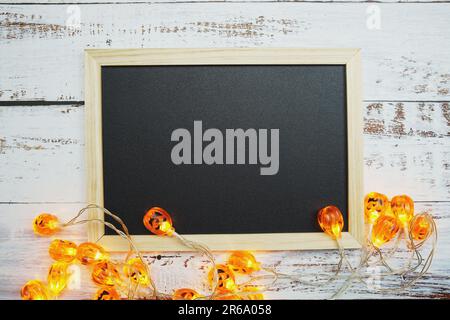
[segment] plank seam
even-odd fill
[[[27,101],[23,100],[25,101],[0,101],[0,107],[23,106],[49,106],[60,105],[62,106],[69,105],[78,107],[84,105],[84,101],[53,101],[33,100]]]
[[[60,201],[62,202],[56,201],[50,201],[34,202],[30,202],[10,201],[0,201],[0,205],[27,205],[54,204],[80,204],[84,205],[88,202],[84,202],[78,201],[72,202]],[[443,204],[450,203],[450,200],[415,200],[414,203],[420,203],[425,204],[429,203],[438,204]]]
[[[129,5],[138,4],[196,4],[219,3],[256,3],[254,4],[263,3],[333,3],[356,4],[360,3],[381,4],[441,4],[450,3],[448,0],[442,1],[397,1],[393,2],[377,1],[368,0],[356,1],[338,1],[328,0],[294,1],[290,0],[270,1],[248,1],[244,0],[234,1],[222,1],[218,0],[216,1],[211,1],[147,1],[143,2],[137,1],[126,2],[122,1],[98,2],[69,2],[59,3],[37,2],[9,2],[1,3],[1,5],[25,5],[23,6],[32,5],[100,5],[123,4]]]
[[[39,106],[53,106],[57,105],[64,106],[70,105],[71,106],[80,107],[85,105],[85,101],[55,101],[33,100],[24,100],[22,101],[0,101],[0,107],[7,107],[16,106],[20,107]],[[364,103],[450,103],[450,100],[395,100],[383,99],[375,100],[372,99],[368,100],[363,100]]]
[[[44,201],[40,202],[38,201],[30,202],[10,201],[0,201],[0,205],[26,205],[45,204],[80,204],[84,205],[87,203],[85,202],[77,201],[73,202],[59,201]]]

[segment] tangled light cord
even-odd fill
[[[264,298],[264,293],[274,288],[278,281],[284,279],[303,285],[321,287],[340,280],[338,288],[329,298],[339,299],[354,282],[359,282],[375,291],[383,293],[391,293],[405,290],[413,285],[429,270],[435,253],[437,240],[437,230],[433,217],[428,213],[421,213],[414,215],[414,204],[411,198],[405,195],[393,197],[390,202],[384,194],[373,192],[366,196],[364,202],[365,218],[368,229],[366,242],[362,247],[359,263],[354,267],[350,261],[342,244],[343,216],[336,206],[323,207],[318,213],[318,224],[325,233],[336,241],[339,258],[334,271],[325,277],[312,281],[297,273],[291,274],[278,272],[275,268],[261,265],[252,253],[247,251],[236,251],[231,253],[226,263],[218,264],[211,250],[203,244],[189,240],[175,231],[171,217],[167,211],[158,207],[151,208],[143,217],[143,225],[156,236],[173,237],[189,248],[208,259],[210,266],[208,274],[209,293],[204,295],[191,288],[180,288],[169,294],[158,290],[148,264],[130,235],[127,227],[119,216],[100,206],[91,204],[81,209],[72,219],[65,223],[60,223],[55,215],[44,213],[37,216],[33,222],[33,228],[36,234],[43,236],[54,235],[64,228],[89,223],[100,223],[112,230],[128,242],[129,248],[124,260],[113,260],[108,252],[97,243],[87,242],[78,245],[70,241],[56,239],[51,242],[48,253],[55,261],[50,267],[46,282],[35,280],[28,281],[21,289],[21,297],[28,300],[47,299],[57,299],[68,284],[71,274],[69,266],[75,262],[90,267],[91,279],[99,287],[93,298],[99,300],[138,299],[229,300],[258,300]],[[366,271],[369,267],[380,266],[386,270],[377,274],[378,279],[382,280],[397,275],[401,283],[395,287],[372,287],[369,280],[374,276]],[[390,261],[398,251],[402,243],[410,253],[409,257],[402,267],[393,267]],[[100,210],[111,218],[112,222],[97,218],[80,218],[89,210]],[[426,243],[430,243],[430,250],[424,259],[420,251]],[[386,252],[380,248],[391,240],[395,244]],[[246,276],[246,281],[237,282],[237,276]],[[343,274],[343,269],[348,269],[349,274]]]

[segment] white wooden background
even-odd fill
[[[430,272],[410,290],[381,295],[372,289],[354,285],[344,297],[357,298],[450,297],[450,1],[404,1],[386,0],[376,4],[357,0],[288,2],[264,0],[225,1],[125,0],[37,0],[10,1],[2,0],[0,4],[0,299],[19,299],[19,289],[26,280],[37,277],[44,280],[50,260],[47,253],[49,238],[37,238],[32,234],[31,224],[33,217],[41,211],[51,211],[67,219],[85,204],[83,69],[83,48],[177,47],[361,47],[363,57],[364,91],[365,191],[379,191],[392,195],[406,193],[415,199],[418,210],[429,210],[436,219],[439,231],[438,252]],[[158,285],[167,291],[183,286],[202,288],[205,269],[200,259],[194,255],[174,253],[167,254],[149,253],[147,257]],[[276,266],[280,271],[326,274],[336,261],[336,253],[331,251],[313,252],[263,252],[256,255],[266,266]],[[282,281],[266,294],[266,298],[328,298],[337,286],[307,287],[288,281]],[[90,298],[94,289],[86,271],[81,271],[82,283],[64,294],[63,298]],[[367,29],[368,12],[379,10],[381,17],[381,29]],[[66,231],[62,236],[79,242],[85,240],[85,229],[79,228]],[[393,277],[383,284],[388,287],[397,285]],[[70,27],[77,23],[77,12],[80,18],[79,28]],[[225,258],[225,253],[218,253],[218,260]]]

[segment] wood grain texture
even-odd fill
[[[17,3],[31,3],[36,0],[19,1],[7,0],[0,3],[0,60],[7,63],[0,64],[0,253],[0,299],[19,299],[19,288],[27,280],[34,277],[44,279],[50,262],[47,253],[49,238],[36,238],[31,231],[31,220],[40,211],[52,211],[68,219],[84,204],[85,168],[84,155],[83,48],[205,47],[361,47],[364,77],[364,137],[365,191],[382,191],[391,196],[397,193],[408,193],[417,201],[418,210],[431,210],[437,222],[439,234],[438,253],[429,273],[408,291],[384,295],[356,284],[343,298],[409,298],[415,297],[450,298],[450,198],[450,146],[449,142],[450,130],[450,63],[449,4],[445,3],[398,3],[376,4],[381,10],[381,30],[366,29],[367,8],[371,3],[324,3],[320,1],[279,3],[249,0],[238,3],[175,3],[170,0],[149,1],[101,0],[72,0],[80,10],[81,29],[67,27],[68,4],[22,5]],[[206,268],[201,266],[202,260],[189,253],[172,253],[161,255],[154,251],[146,255],[159,288],[168,291],[183,286],[202,287]],[[323,275],[330,270],[337,258],[335,251],[308,251],[304,252],[273,252],[257,253],[258,260],[283,272],[296,272]],[[267,294],[267,298],[308,299],[329,298],[336,286],[308,287],[283,280]],[[86,270],[81,269],[78,290],[76,283],[62,298],[90,298],[94,290]],[[86,233],[83,227],[60,235],[77,241],[85,241]],[[42,106],[29,106],[26,101],[41,101]],[[384,284],[391,287],[396,284],[395,279],[388,279]],[[54,101],[65,103],[72,101],[73,105],[54,105]],[[60,0],[38,0],[39,3],[55,2]],[[219,262],[226,254],[218,253]],[[397,260],[405,261],[402,254]],[[358,257],[354,251],[352,261]],[[96,4],[106,1],[108,5]]]
[[[448,201],[450,194],[450,172],[448,171],[450,158],[450,140],[449,103],[407,102],[409,103],[393,102],[375,103],[366,104],[364,119],[365,173],[365,192],[378,190],[390,195],[405,193],[413,195],[416,201]],[[414,168],[414,175],[408,168]]]
[[[45,280],[47,271],[51,261],[48,255],[48,246],[52,238],[41,238],[33,234],[31,222],[35,215],[43,211],[56,213],[64,221],[76,214],[81,205],[71,204],[16,204],[12,205],[2,204],[0,208],[0,270],[0,299],[18,299],[21,285],[28,280],[34,278]],[[418,211],[428,210],[435,218],[439,232],[438,251],[429,273],[412,288],[406,291],[380,295],[372,288],[367,288],[360,284],[355,284],[343,298],[400,298],[419,297],[450,298],[450,252],[442,249],[450,246],[450,203],[421,203],[417,205]],[[158,252],[147,252],[144,257],[150,264],[153,276],[159,289],[168,292],[180,287],[194,287],[206,293],[207,289],[205,281],[208,270],[208,260],[191,253],[169,252],[162,254]],[[257,252],[255,257],[267,267],[273,267],[280,272],[301,274],[308,279],[318,281],[331,272],[338,259],[336,251]],[[325,286],[307,286],[288,281],[280,281],[266,294],[266,298],[281,299],[314,299],[329,298],[342,282],[340,280],[333,284]],[[79,277],[75,276],[71,289],[63,294],[62,299],[90,299],[96,287],[92,284],[88,268],[81,266],[74,269]],[[75,229],[67,229],[57,236],[79,242],[86,241],[86,231],[83,226]],[[399,286],[397,278],[388,278],[383,283],[383,288]],[[348,253],[353,265],[358,261],[358,251],[349,251]],[[392,261],[393,265],[400,265],[405,262],[406,254],[399,254],[399,258]],[[226,253],[216,252],[218,262],[226,260]],[[373,282],[375,289],[378,281],[375,275]],[[116,254],[114,258],[121,259],[125,256]],[[376,274],[377,268],[369,271]],[[424,254],[429,250],[425,248]]]
[[[86,168],[84,158],[84,105],[56,106],[6,106],[0,107],[0,181],[2,188],[0,195],[0,203],[18,202],[58,202],[85,203]],[[363,112],[364,118],[364,184],[365,192],[379,190],[391,195],[402,193],[410,194],[417,201],[450,201],[450,111],[448,103],[396,102],[373,102],[365,104]]]
[[[195,65],[264,65],[307,65],[338,64],[345,65],[346,75],[348,163],[349,170],[348,177],[348,208],[349,232],[343,234],[341,245],[345,248],[359,248],[364,241],[364,222],[362,212],[363,169],[363,152],[361,102],[362,104],[361,79],[361,58],[359,49],[313,49],[247,48],[219,49],[204,48],[198,49],[86,49],[85,60],[85,105],[86,113],[87,197],[88,202],[104,206],[103,187],[102,125],[101,72],[102,66]],[[227,234],[186,235],[189,240],[203,243],[213,250],[284,250],[327,249],[336,248],[336,242],[321,233],[285,233],[280,235],[272,234],[245,235]],[[105,236],[105,226],[97,223],[91,223],[88,230],[88,239],[93,242],[102,237],[101,243],[115,250],[127,250],[129,243],[119,236]],[[179,241],[161,241],[160,237],[147,237],[137,236],[133,239],[143,249],[152,248],[156,250],[187,250]],[[89,215],[90,219],[104,219],[104,212],[100,210],[92,210]],[[275,236],[278,240],[274,241]]]
[[[346,3],[350,2],[361,3],[429,3],[443,3],[450,2],[447,0],[377,0],[376,2],[372,0],[3,0],[4,3],[11,4],[59,4],[63,5],[72,4],[99,4],[97,3],[108,4],[133,3],[150,3],[148,4],[157,3],[202,3],[215,2],[224,3],[228,2],[241,3],[260,3],[266,2],[270,3],[277,2],[310,2],[327,3],[342,2]]]
[[[47,253],[48,239],[37,238],[32,234],[30,222],[36,214],[43,211],[55,212],[68,220],[84,204],[84,169],[83,165],[84,144],[82,127],[84,111],[83,106],[22,106],[0,107],[0,128],[3,149],[0,154],[1,183],[0,228],[0,280],[0,298],[17,298],[20,285],[31,277],[44,278],[49,260]],[[426,103],[433,111],[431,124],[423,116],[423,103],[403,103],[403,116],[399,118],[393,106],[399,103],[367,103],[364,112],[365,118],[366,172],[365,189],[390,190],[395,193],[406,193],[419,200],[428,198],[432,202],[418,203],[418,210],[431,210],[436,218],[440,235],[438,253],[431,272],[411,290],[386,297],[448,297],[449,293],[449,251],[444,249],[449,247],[450,215],[447,188],[435,183],[448,184],[448,166],[440,162],[450,150],[448,130],[450,125],[446,116],[449,106],[445,103]],[[188,253],[178,253],[166,254],[158,260],[158,253],[152,253],[148,257],[159,285],[168,290],[186,284],[200,286],[199,280],[191,275],[193,265],[201,270],[199,260]],[[267,265],[276,266],[284,273],[300,268],[301,272],[319,272],[323,275],[336,259],[335,252],[314,251],[302,253],[271,252],[257,254]],[[328,298],[334,286],[321,288],[300,286],[288,281],[283,281],[266,296],[270,298]],[[81,289],[72,289],[64,298],[89,298],[94,289],[89,280],[89,274],[83,270]],[[356,285],[345,298],[364,298],[385,297]],[[86,240],[86,232],[81,229],[62,234],[62,237],[82,241]],[[413,161],[393,161],[391,154],[403,155],[403,157],[417,159]],[[392,131],[391,125],[400,123],[408,134],[399,134],[397,130]],[[31,202],[77,202],[73,204],[60,203],[12,204],[20,201]],[[438,203],[433,201],[441,189],[446,202]],[[380,123],[375,130],[370,128],[376,119]],[[435,134],[425,136],[421,134],[425,129]],[[405,184],[401,177],[408,177],[412,183]],[[421,156],[422,152],[431,153],[427,157]],[[387,285],[396,285],[393,279]],[[432,177],[425,182],[422,177]]]
[[[444,31],[450,28],[450,6],[446,4],[379,4],[381,12],[381,30],[371,30],[366,27],[367,4],[360,3],[236,3],[124,4],[106,5],[98,4],[80,5],[80,28],[71,28],[69,22],[74,21],[64,5],[1,5],[0,10],[0,59],[10,62],[0,66],[0,101],[46,100],[51,101],[83,101],[83,57],[82,50],[86,48],[201,47],[361,47],[362,51],[364,82],[364,100],[417,101],[448,101],[450,96],[450,34]],[[39,81],[42,73],[46,73],[46,82]]]

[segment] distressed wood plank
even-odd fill
[[[31,223],[34,217],[41,212],[54,212],[64,221],[72,217],[83,206],[72,204],[1,204],[0,209],[0,279],[0,299],[18,299],[21,285],[32,278],[45,279],[51,260],[48,256],[48,246],[52,238],[41,238],[33,234]],[[439,233],[438,250],[429,273],[412,288],[406,291],[389,294],[379,294],[371,288],[367,288],[357,283],[342,297],[355,299],[368,298],[410,298],[419,297],[450,298],[450,251],[445,249],[450,246],[450,203],[416,203],[417,211],[429,211],[435,217]],[[170,293],[174,289],[181,287],[192,287],[207,293],[205,278],[208,271],[207,260],[191,253],[165,253],[151,252],[144,255],[150,264],[153,276],[159,289]],[[334,267],[338,257],[336,251],[300,251],[284,252],[255,252],[257,259],[266,267],[273,267],[280,272],[301,274],[311,280],[326,276]],[[265,295],[268,299],[314,299],[329,298],[342,281],[326,286],[308,286],[296,284],[290,281],[280,281]],[[95,290],[86,267],[80,266],[74,269],[79,276],[74,277],[72,289],[63,294],[62,299],[89,299]],[[79,243],[86,240],[86,231],[83,226],[73,229],[65,229],[57,238],[70,239]],[[388,279],[381,285],[392,288],[398,285],[397,279]],[[348,253],[353,264],[358,260],[358,251],[353,251]],[[227,254],[218,252],[216,256],[219,262],[225,261]],[[395,259],[394,264],[405,262],[404,258]],[[123,255],[115,254],[115,259],[122,259]],[[372,280],[376,285],[377,277]],[[400,253],[400,257],[405,255]]]
[[[364,172],[365,192],[378,190],[392,196],[396,194],[409,193],[417,200],[435,200],[448,201],[450,197],[450,173],[449,169],[450,157],[450,110],[449,103],[430,103],[420,102],[416,103],[385,102],[381,103],[369,103],[365,105],[364,126],[364,154],[365,168]]]
[[[84,106],[0,106],[0,182],[2,186],[0,194],[0,202],[85,202],[84,119]],[[417,201],[450,201],[450,112],[449,103],[423,103],[409,102],[401,103],[383,102],[381,103],[366,103],[364,113],[364,131],[365,191],[382,191],[392,196],[399,193],[408,193]]]
[[[371,0],[4,0],[5,4],[27,4],[59,4],[63,5],[72,4],[99,4],[97,3],[108,4],[133,3],[147,3],[151,4],[156,3],[210,3],[208,2],[217,3],[235,2],[240,3],[262,3],[267,2],[271,3],[276,2],[298,2],[300,3],[305,2],[328,3],[340,2],[349,3],[401,3],[443,3],[450,2],[447,0],[379,0],[375,1]]]
[[[70,22],[76,22],[71,11],[66,11],[68,6],[56,5],[0,5],[0,60],[9,62],[0,66],[0,101],[46,100],[51,101],[83,101],[83,48],[196,47],[361,47],[363,56],[364,96],[365,100],[419,101],[447,101],[450,96],[450,35],[447,31],[450,26],[450,7],[445,4],[379,4],[381,12],[381,30],[369,30],[366,26],[366,3],[228,3],[164,4],[152,4],[80,5],[80,28],[70,28]],[[39,76],[46,74],[45,83]]]
[[[85,197],[84,162],[84,109],[76,106],[56,106],[28,107],[0,107],[0,172],[0,179],[1,191],[0,202],[56,202],[60,201],[73,202],[84,201]]]

